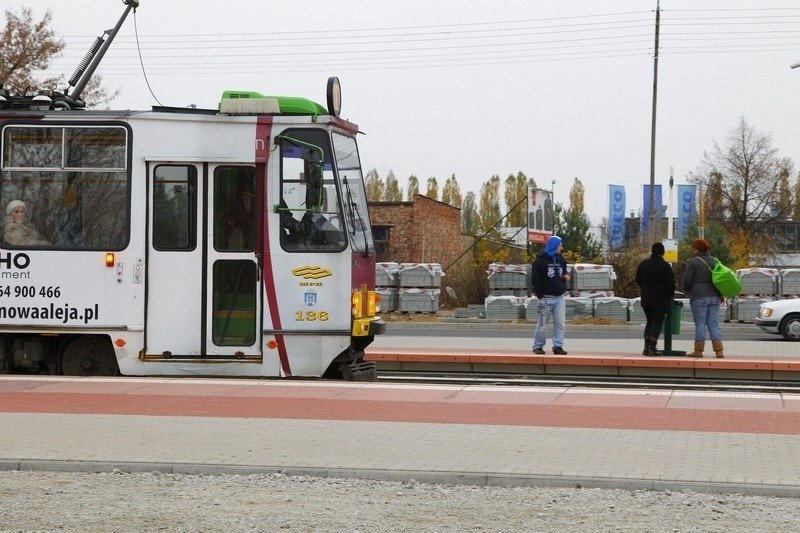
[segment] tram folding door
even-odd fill
[[[259,323],[262,305],[256,249],[257,220],[255,168],[251,166],[231,165],[162,164],[150,165],[149,226],[146,349],[148,356],[229,358],[261,355],[261,330]]]

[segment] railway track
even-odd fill
[[[378,381],[385,383],[484,385],[522,387],[551,387],[629,389],[647,389],[722,392],[760,393],[789,393],[800,394],[800,383],[767,380],[738,379],[734,380],[693,378],[685,379],[649,377],[589,376],[528,375],[492,373],[462,373],[378,371]]]

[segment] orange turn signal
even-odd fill
[[[108,267],[113,267],[115,263],[115,254],[110,252],[105,254],[105,265]]]

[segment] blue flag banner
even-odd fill
[[[642,235],[644,236],[649,230],[649,220],[651,215],[650,210],[650,185],[643,185],[643,193],[642,228]],[[655,221],[662,217],[662,189],[660,184],[654,186],[654,191]]]
[[[609,204],[608,227],[608,236],[610,249],[624,246],[624,232],[626,199],[624,186],[614,185],[609,185]]]
[[[697,185],[677,185],[677,236],[678,240],[682,239],[685,233],[687,227],[696,221],[696,203]]]

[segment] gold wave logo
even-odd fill
[[[303,266],[294,269],[291,271],[293,275],[307,279],[318,279],[330,276],[333,274],[330,270],[317,266]]]

